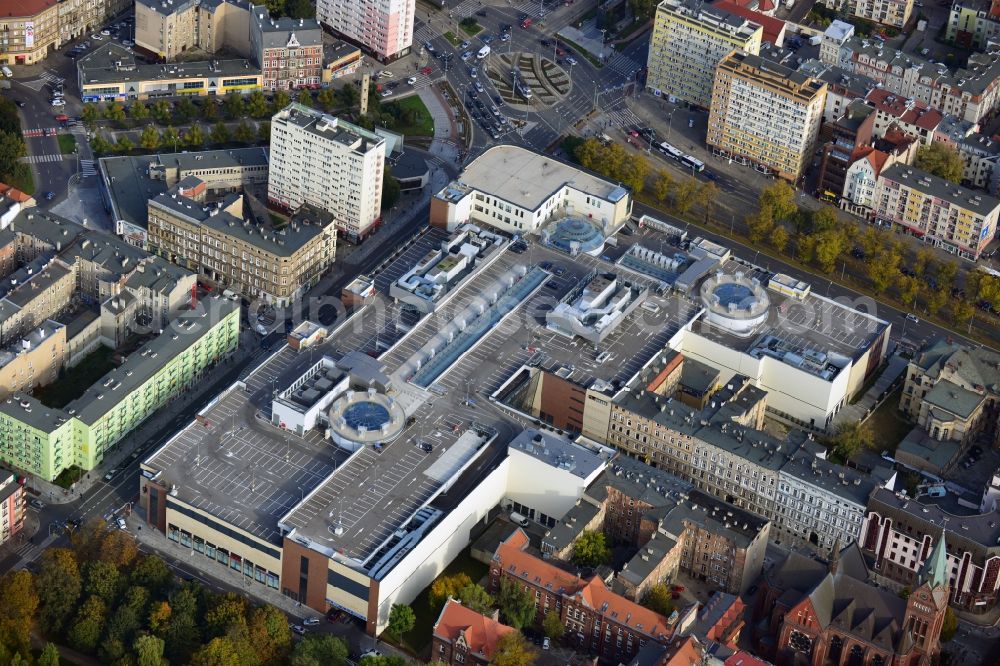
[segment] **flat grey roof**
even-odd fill
[[[188,78],[227,77],[242,75],[257,75],[261,72],[251,61],[243,59],[191,61],[161,64],[146,64],[138,62],[130,50],[115,43],[106,43],[79,60],[77,64],[81,83],[87,85],[106,83],[139,83],[148,81],[184,79]]]
[[[585,479],[603,466],[607,460],[605,456],[548,431],[526,429],[516,436],[509,444],[509,448],[520,451],[549,465],[567,471],[580,478]]]
[[[77,236],[85,231],[84,227],[70,220],[54,214],[34,208],[29,208],[21,211],[11,224],[10,228],[17,232],[25,234],[52,247],[54,251],[59,251],[69,246]]]
[[[59,261],[53,261],[41,272],[34,275],[30,280],[19,285],[8,294],[7,298],[10,302],[23,308],[29,303],[43,295],[51,286],[71,273],[71,269],[67,267]]]
[[[513,145],[497,145],[488,149],[465,167],[458,180],[453,182],[444,189],[474,190],[490,195],[532,211],[536,210],[547,200],[564,187],[568,186],[614,203],[629,193],[616,183],[574,166],[559,161],[548,155],[538,153],[522,147]]]
[[[679,534],[683,531],[682,525],[686,521],[701,525],[707,530],[715,534],[724,534],[739,547],[746,548],[767,526],[769,521],[753,513],[698,490],[691,490],[686,501],[681,501],[665,518],[663,527],[668,533]]]
[[[306,131],[319,137],[337,142],[348,148],[353,146],[355,151],[359,153],[364,153],[383,143],[384,139],[375,133],[360,126],[300,104],[293,102],[273,116],[273,122],[282,122],[294,125]]]
[[[881,176],[888,180],[900,183],[925,194],[939,198],[960,207],[982,215],[988,215],[1000,205],[1000,200],[990,196],[981,190],[972,190],[943,179],[920,169],[899,162],[882,171]]]
[[[10,415],[15,419],[43,432],[51,433],[71,418],[64,410],[47,407],[38,400],[30,395],[17,393],[12,395],[4,400],[0,401],[0,412]]]
[[[863,474],[845,465],[836,465],[800,449],[794,453],[781,471],[791,476],[823,489],[832,494],[861,506],[865,506],[871,493],[879,486],[870,475]]]

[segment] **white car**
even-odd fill
[[[391,96],[392,94],[392,90],[385,90],[381,92],[381,97],[385,98]]]
[[[409,77],[407,80],[407,84],[412,86],[416,84],[418,78],[414,77]]]
[[[96,33],[91,36],[91,40],[92,39],[96,41],[102,41],[103,37],[99,34]]]
[[[310,618],[303,619],[302,625],[307,626],[315,626],[320,624],[320,620],[316,618]]]
[[[567,56],[565,60],[570,66],[574,66],[578,64],[575,58],[571,56]]]
[[[905,317],[907,320],[913,323],[919,323],[920,320],[914,314],[910,313],[908,313]]]
[[[477,80],[475,83],[475,87],[477,91],[477,92],[482,93],[484,92],[484,88],[482,84]]]
[[[115,520],[117,525],[120,530],[127,531],[127,526],[125,521],[123,517],[119,517]]]
[[[51,106],[56,107],[60,107],[65,106],[65,102],[63,99],[57,98],[50,101]]]
[[[464,61],[468,61],[472,56],[472,52],[470,51],[465,51],[461,56],[461,60]]]
[[[111,35],[110,31],[106,29],[103,29],[100,34],[106,37]]]
[[[112,469],[103,477],[106,482],[110,481],[117,475],[118,471],[117,469]]]

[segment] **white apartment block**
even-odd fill
[[[881,24],[898,28],[902,28],[909,18],[913,8],[914,0],[854,0],[851,4],[851,11],[854,16]]]
[[[351,240],[360,240],[367,236],[380,221],[380,209],[386,148],[384,139],[368,130],[294,102],[273,116],[271,125],[268,199],[271,204],[293,212],[306,203],[334,215],[339,233]]]
[[[415,8],[415,0],[316,0],[316,18],[340,37],[357,45],[382,62],[392,61],[408,54],[412,43]]]
[[[708,125],[707,142],[712,148],[730,156],[748,159],[756,166],[791,181],[798,179],[811,158],[817,140],[825,104],[826,83],[753,54],[735,51],[719,63],[716,73]]]
[[[707,109],[711,103],[714,72],[717,64],[735,48],[753,54],[759,53],[763,32],[763,27],[744,18],[696,0],[664,0],[657,7],[653,31],[649,45],[647,88],[658,96],[675,97]]]

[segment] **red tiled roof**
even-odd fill
[[[501,637],[515,630],[509,626],[469,609],[453,599],[448,599],[433,629],[434,636],[454,643],[461,635],[473,653],[484,655],[487,659],[491,659],[495,651],[497,643]]]
[[[496,553],[500,558],[504,572],[533,584],[549,590],[553,593],[564,593],[572,595],[582,588],[585,583],[579,576],[575,576],[524,551],[529,542],[528,537],[519,527],[506,541],[500,544]]]
[[[657,663],[657,666],[698,666],[704,662],[704,647],[692,636],[688,636],[681,639],[675,639],[667,648],[663,655]]]
[[[768,662],[755,656],[743,651],[741,651],[732,655],[724,661],[725,666],[771,666],[770,662]]]
[[[57,4],[57,0],[21,0],[17,2],[10,0],[4,0],[0,6],[0,16],[7,17],[33,17],[47,8]]]
[[[617,594],[608,589],[599,577],[593,576],[577,594],[591,607],[613,621],[650,636],[655,639],[672,635],[673,629],[668,625],[665,617]]]
[[[0,195],[19,203],[24,203],[31,200],[32,197],[16,188],[2,183],[0,183]]]
[[[747,19],[760,25],[763,30],[763,40],[778,45],[778,40],[785,28],[785,21],[755,11],[744,5],[730,0],[719,0],[712,5],[716,7]],[[761,8],[768,12],[768,8]]]
[[[907,103],[907,99],[882,88],[876,88],[869,93],[866,101],[880,111],[898,119],[902,122],[925,129],[932,130],[940,124],[944,116],[939,110],[933,108],[918,100],[913,100]]]

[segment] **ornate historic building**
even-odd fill
[[[945,543],[943,534],[919,573],[916,586],[907,599],[873,585],[856,543],[836,553],[827,565],[792,552],[781,565],[767,575],[758,610],[758,621],[755,627],[760,653],[782,666],[928,666],[937,663],[940,650],[939,636],[949,598]]]

